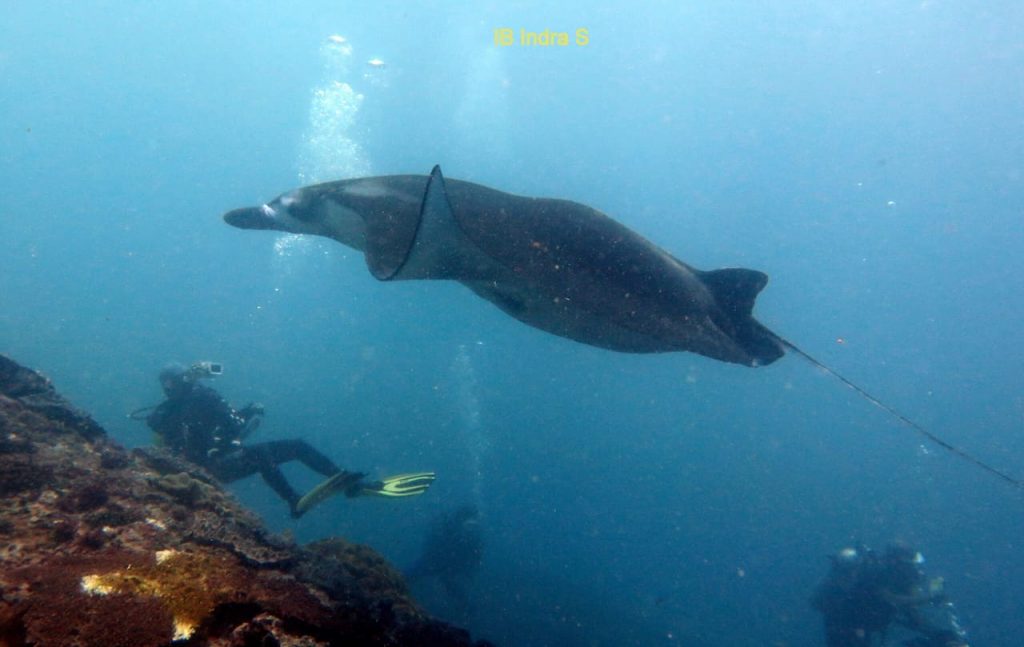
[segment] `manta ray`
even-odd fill
[[[703,271],[690,266],[612,218],[588,206],[568,200],[517,196],[470,182],[444,178],[438,165],[427,175],[399,175],[348,179],[294,189],[261,206],[236,209],[224,215],[226,223],[244,229],[264,229],[329,237],[364,254],[370,274],[382,281],[409,280],[455,280],[527,325],[589,345],[628,353],[693,352],[722,361],[753,367],[769,365],[791,349],[940,446],[1019,486],[1020,482],[942,440],[762,325],[752,315],[756,297],[767,284],[767,275],[754,269],[732,268]]]

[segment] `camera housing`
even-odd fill
[[[218,362],[205,361],[201,361],[193,364],[188,370],[185,377],[190,381],[207,378],[220,376],[223,372],[223,364]]]

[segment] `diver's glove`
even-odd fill
[[[238,435],[240,440],[245,440],[255,432],[259,427],[262,421],[264,414],[264,406],[258,403],[250,403],[237,412],[237,416],[239,421],[238,428]]]
[[[264,407],[261,403],[255,402],[251,402],[241,409],[239,410],[239,414],[244,418],[249,418],[255,416],[262,416],[266,413]]]
[[[403,497],[419,495],[425,492],[436,478],[435,472],[422,472],[396,475],[374,482],[358,482],[359,490],[355,495],[346,491],[347,496],[355,496],[364,495],[390,497]]]

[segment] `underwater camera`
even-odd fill
[[[223,373],[223,365],[217,362],[203,361],[194,363],[188,370],[187,373],[189,380],[194,380],[218,376]]]

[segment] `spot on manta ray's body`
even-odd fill
[[[429,176],[404,175],[352,179],[299,188],[259,207],[236,209],[223,216],[227,224],[246,229],[267,229],[325,236],[363,252],[372,275],[381,280],[445,279],[459,281],[513,317],[529,325],[580,342],[617,351],[639,353],[690,351],[723,361],[752,366],[770,365],[789,348],[935,443],[1019,487],[1022,483],[942,440],[757,322],[751,314],[756,297],[768,282],[765,273],[737,268],[705,271],[692,268],[623,225],[592,208],[566,200],[520,197],[464,181],[446,180],[436,166]]]

